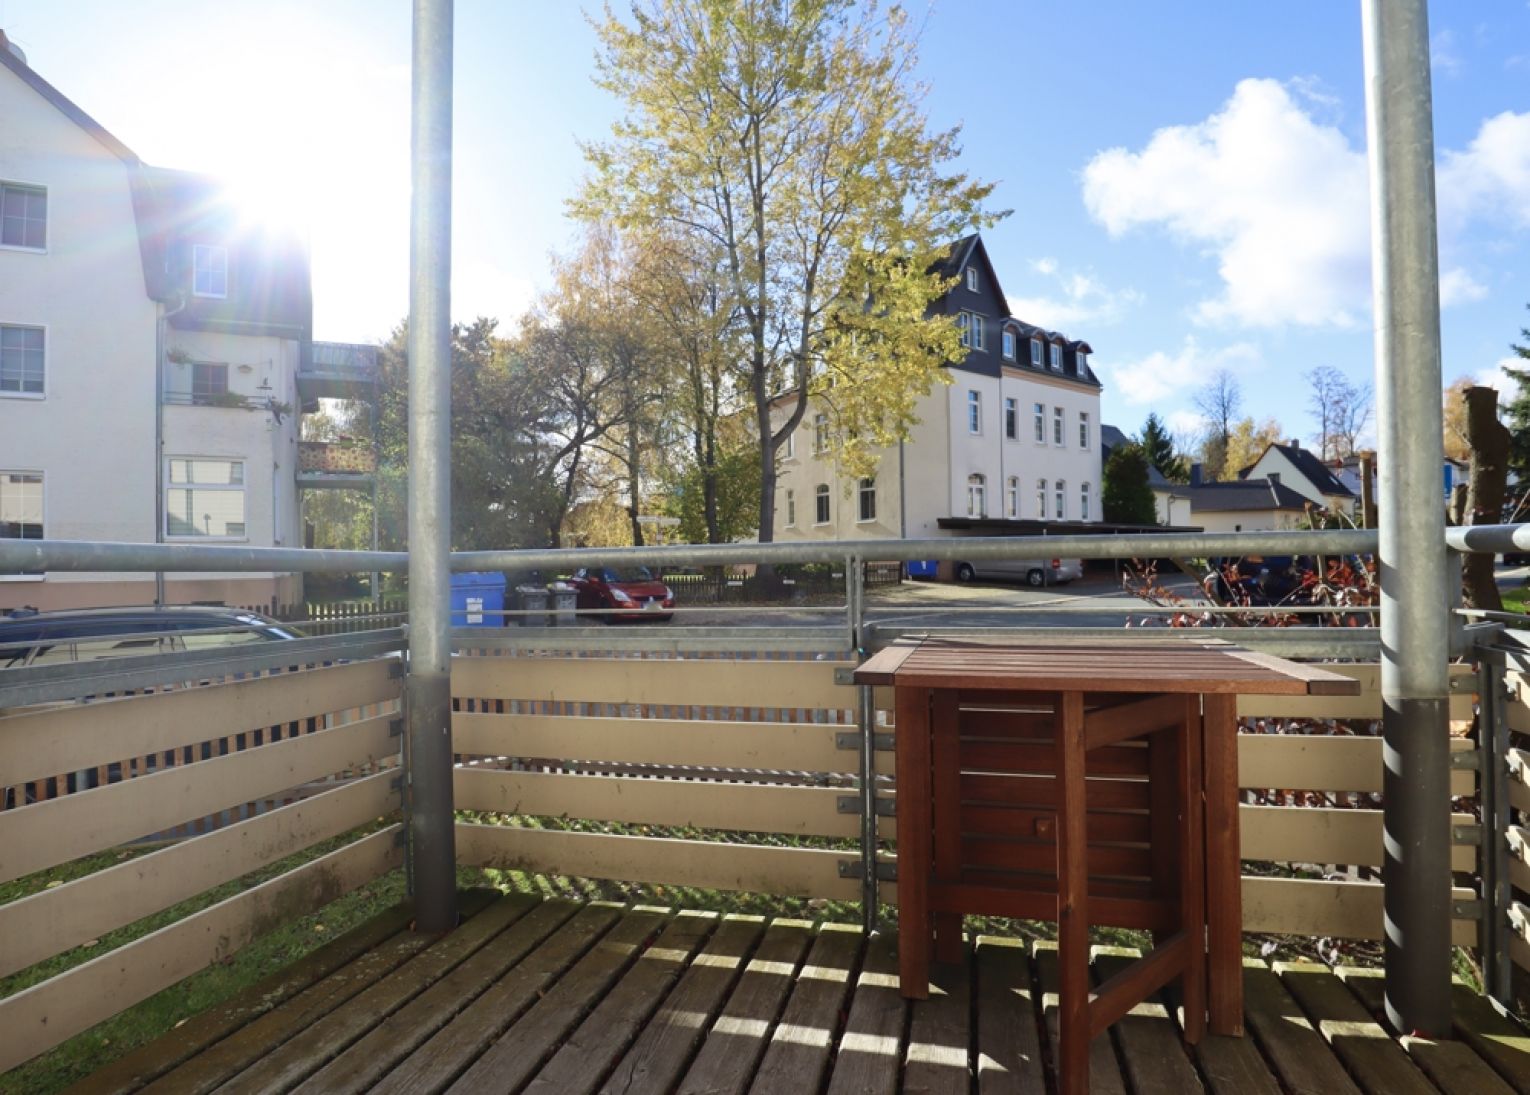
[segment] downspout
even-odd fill
[[[176,291],[176,305],[168,311],[161,301],[156,324],[156,338],[155,429],[154,452],[156,464],[154,478],[155,488],[154,543],[164,543],[163,535],[165,504],[163,453],[164,437],[164,364],[167,351],[165,346],[167,320],[185,309],[187,302],[184,292]],[[165,572],[160,570],[155,573],[155,605],[165,605]]]
[[[900,439],[898,443],[898,474],[900,506],[900,539],[907,539],[906,477],[905,472],[905,441]]]

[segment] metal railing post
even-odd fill
[[[457,924],[452,771],[450,676],[450,280],[453,0],[413,0],[410,311],[408,332],[409,416],[408,554],[409,558],[409,659],[406,689],[409,846],[417,929],[426,932],[444,932]]]
[[[875,929],[878,918],[877,839],[875,748],[875,713],[873,688],[857,687],[857,718],[859,737],[858,764],[858,793],[860,813],[861,900],[863,928],[869,933]],[[865,654],[863,637],[864,629],[865,572],[863,557],[852,553],[845,561],[847,631],[850,656],[857,660]]]
[[[1384,908],[1386,1013],[1394,1029],[1436,1038],[1451,1033],[1451,839],[1449,790],[1447,573],[1443,508],[1438,487],[1443,459],[1438,274],[1429,42],[1425,0],[1362,0],[1372,224],[1372,263],[1380,485],[1381,667],[1384,752]]]
[[[1482,831],[1478,863],[1484,909],[1481,944],[1485,994],[1507,1009],[1513,999],[1508,913],[1511,896],[1508,863],[1507,831],[1510,819],[1507,782],[1504,670],[1497,656],[1487,651],[1478,650],[1479,760],[1478,773]]]

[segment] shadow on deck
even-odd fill
[[[462,926],[439,939],[410,932],[407,910],[391,911],[83,1081],[74,1091],[310,1091],[623,1093],[856,1092],[1044,1093],[1055,1086],[1045,1034],[1054,1017],[1055,951],[991,937],[979,937],[962,967],[936,967],[930,1000],[910,1004],[898,995],[893,938],[845,926],[551,900],[474,890],[462,895]],[[1375,1018],[1381,1006],[1379,972],[1246,962],[1248,1038],[1209,1038],[1194,1050],[1183,1047],[1172,1010],[1157,1000],[1144,1005],[1094,1041],[1091,1084],[1095,1092],[1334,1093],[1530,1093],[1530,1038],[1463,985],[1456,988],[1457,1042],[1389,1038]],[[1095,956],[1096,978],[1107,976],[1130,952],[1100,947]]]

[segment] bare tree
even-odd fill
[[[1207,431],[1202,443],[1201,452],[1204,469],[1212,477],[1218,476],[1225,463],[1234,426],[1241,408],[1241,388],[1235,377],[1226,369],[1219,369],[1193,397],[1192,402],[1207,422]]]
[[[1308,407],[1319,427],[1310,439],[1318,443],[1320,457],[1325,460],[1340,459],[1355,452],[1360,434],[1369,422],[1371,413],[1371,391],[1369,385],[1356,386],[1339,370],[1331,366],[1319,366],[1303,374],[1310,387]]]

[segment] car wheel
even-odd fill
[[[955,572],[956,577],[958,581],[966,583],[974,581],[976,577],[976,572],[970,563],[962,562],[957,565]]]
[[[1030,586],[1038,588],[1045,586],[1045,575],[1043,571],[1039,569],[1031,569],[1027,575],[1027,581]]]

